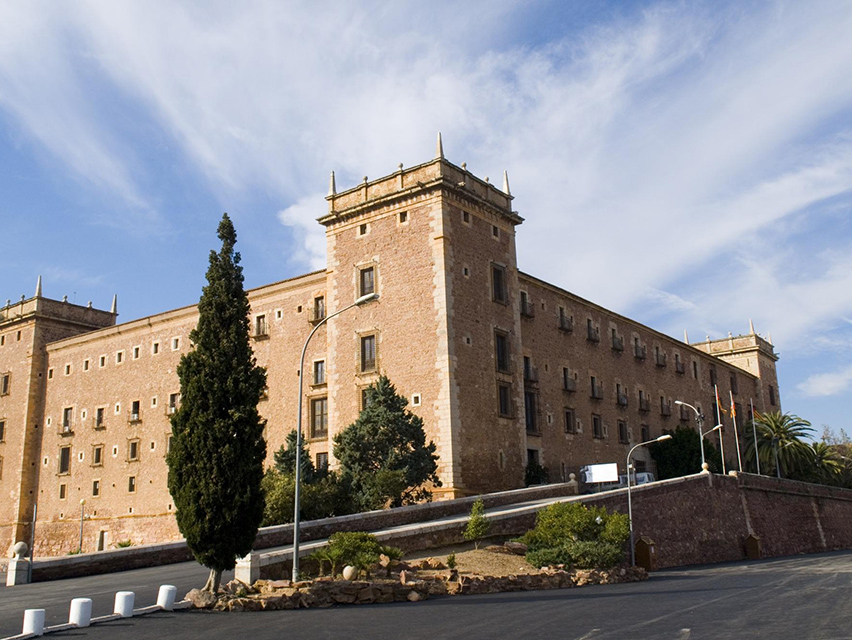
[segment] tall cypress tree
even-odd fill
[[[261,484],[266,447],[263,431],[265,425],[256,408],[266,382],[266,371],[256,365],[249,339],[249,301],[244,289],[240,254],[234,251],[237,232],[226,213],[217,228],[222,245],[220,252],[211,251],[205,285],[200,299],[198,325],[189,335],[193,348],[181,358],[177,371],[181,387],[181,406],[171,419],[173,440],[167,459],[169,467],[168,485],[175,504],[177,523],[197,561],[211,570],[205,589],[216,593],[223,571],[233,569],[237,558],[249,553],[263,515],[264,505]]]

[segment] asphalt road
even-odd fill
[[[60,634],[51,637],[124,638],[210,638],[249,635],[254,639],[296,637],[302,640],[317,638],[410,638],[414,639],[544,637],[590,640],[616,639],[679,640],[750,638],[835,640],[852,638],[852,609],[849,596],[852,591],[852,551],[752,562],[735,563],[655,572],[648,582],[561,590],[437,598],[420,603],[342,607],[325,609],[235,614],[204,612],[159,613]]]

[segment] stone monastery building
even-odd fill
[[[742,427],[752,398],[758,411],[780,410],[773,345],[755,333],[689,345],[598,306],[518,269],[514,233],[523,220],[514,210],[506,180],[502,190],[444,159],[440,144],[434,160],[337,193],[332,179],[327,213],[317,220],[327,229],[327,269],[250,290],[252,336],[257,362],[268,369],[268,390],[259,407],[267,422],[268,461],[296,424],[299,355],[306,336],[320,319],[372,291],[381,299],[343,313],[319,329],[306,356],[305,435],[314,461],[334,466],[331,437],[358,417],[365,388],[384,372],[424,421],[428,438],[436,442],[442,485],[436,499],[521,487],[528,462],[543,464],[556,482],[590,463],[617,462],[622,470],[628,447],[681,425],[694,424],[694,413],[673,403],[677,398],[704,410],[712,427],[715,383],[725,406],[732,391]],[[42,297],[40,282],[34,297],[0,306],[0,547],[30,538],[30,524],[37,507],[35,554],[63,555],[79,545],[81,500],[85,498],[84,551],[108,548],[125,539],[139,545],[179,538],[166,479],[171,414],[181,401],[175,366],[190,347],[188,335],[197,322],[197,307],[191,306],[116,325],[117,310],[105,311]],[[645,448],[637,451],[637,469],[652,464]],[[726,452],[735,452],[733,429],[725,430]]]

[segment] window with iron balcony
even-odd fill
[[[600,342],[600,329],[594,326],[592,319],[587,319],[587,340],[593,342]]]
[[[624,347],[624,342],[622,337],[618,336],[615,328],[612,328],[611,333],[611,337],[612,349],[616,351],[623,351]]]

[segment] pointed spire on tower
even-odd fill
[[[684,331],[684,342],[687,344],[689,344],[688,334],[686,328]]]
[[[332,196],[336,195],[336,186],[335,175],[334,171],[331,171],[330,178],[329,187],[329,191],[328,196]]]
[[[42,296],[42,277],[43,276],[39,275],[37,280],[37,284],[35,292],[35,297],[38,297],[37,298]]]
[[[112,314],[117,315],[117,294],[114,294],[110,311]]]
[[[771,332],[768,332],[767,335],[767,342],[771,345],[773,345],[771,334]]]
[[[442,142],[442,137],[440,132],[438,132],[437,137],[436,154],[435,159],[444,159],[444,154]]]
[[[755,335],[756,332],[755,331],[754,325],[752,319],[749,319],[750,336],[751,335]]]
[[[509,186],[508,175],[506,170],[504,170],[503,177],[503,191],[507,196],[511,196],[510,188]]]

